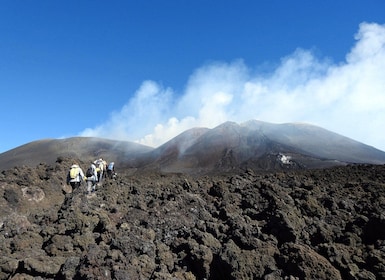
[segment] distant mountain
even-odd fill
[[[87,162],[96,158],[102,157],[109,161],[115,161],[118,166],[150,171],[199,173],[212,172],[226,172],[249,168],[262,170],[304,168],[320,168],[353,163],[385,164],[385,152],[346,137],[313,125],[298,123],[275,124],[253,120],[243,123],[226,122],[212,129],[204,128],[195,128],[187,130],[156,149],[150,147],[131,142],[109,140],[97,138],[86,138],[78,137],[59,140],[43,140],[30,143],[0,154],[0,169],[5,169],[20,165],[35,166],[41,162],[52,163],[59,157],[70,157]]]
[[[201,130],[193,129],[185,132],[156,149],[150,152],[152,161],[147,167],[156,168],[168,172],[194,172],[217,171],[229,171],[241,168],[266,169],[313,168],[326,167],[351,163],[385,164],[385,152],[343,136],[313,125],[295,123],[275,124],[252,120],[241,124],[226,122],[212,129]],[[187,137],[194,134],[196,137]],[[188,143],[183,139],[189,139]]]
[[[129,162],[141,154],[153,150],[153,148],[135,143],[126,141],[118,141],[106,139],[90,137],[72,137],[64,139],[47,139],[31,142],[0,154],[0,170],[8,169],[17,166],[25,165],[33,167],[43,162],[50,164],[54,163],[59,157],[66,157],[80,160],[87,163],[98,158],[112,159],[111,161],[130,163]]]

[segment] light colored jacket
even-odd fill
[[[90,167],[92,168],[93,174],[91,177],[88,177],[88,180],[95,181],[93,182],[97,181],[98,176],[97,175],[97,169],[95,165],[96,164],[91,164]]]
[[[70,172],[68,172],[67,181],[67,183],[72,182],[79,182],[83,181],[84,177],[85,178],[83,170],[77,165],[75,164],[71,166],[71,170],[72,168],[76,168],[77,169],[77,173],[76,177],[72,179],[70,176]]]
[[[100,159],[95,160],[94,163],[96,166],[100,171],[100,172],[104,172],[106,170],[107,166],[107,162],[104,160],[100,158]]]

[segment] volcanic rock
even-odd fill
[[[319,169],[310,169],[265,171],[248,169],[242,172],[206,174],[167,173],[118,169],[116,179],[106,179],[93,195],[85,195],[85,185],[73,190],[65,184],[65,178],[74,158],[60,158],[53,164],[42,163],[33,168],[24,166],[4,170],[0,174],[0,244],[2,255],[0,259],[0,279],[231,279],[385,279],[385,165],[358,164]],[[84,169],[89,162],[78,161]]]

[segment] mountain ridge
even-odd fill
[[[175,153],[179,156],[172,161],[169,157],[162,167],[162,171],[189,172],[198,169],[228,171],[248,167],[254,169],[263,169],[297,167],[312,168],[347,164],[352,163],[364,163],[381,164],[385,163],[385,153],[377,149],[341,135],[313,125],[305,124],[274,124],[258,121],[250,121],[240,124],[233,122],[226,122],[212,129],[208,130],[185,146],[183,152]],[[160,163],[157,159],[165,157],[160,151],[176,149],[180,144],[176,144],[174,139],[151,152],[157,155],[153,163]],[[282,155],[291,158],[291,164],[277,165]]]
[[[45,139],[31,142],[0,154],[0,169],[6,169],[21,165],[34,166],[42,162],[53,164],[58,157],[69,157],[88,162],[100,157],[116,162],[118,166],[129,168],[142,169],[147,171],[199,173],[212,172],[227,172],[248,169],[279,169],[302,168],[318,168],[355,163],[385,164],[385,152],[347,137],[314,125],[303,123],[287,123],[277,124],[254,120],[241,123],[225,122],[211,129],[202,127],[188,129],[160,146],[155,148],[128,141],[121,141],[91,137],[75,137],[63,139]]]

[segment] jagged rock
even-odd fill
[[[1,256],[3,257],[0,257],[0,279],[9,279],[9,276],[14,274],[16,271],[19,265],[19,260],[5,256]]]
[[[73,160],[63,158],[53,166],[41,164],[34,169],[29,167],[18,167],[1,173],[0,184],[0,279],[197,279],[217,280],[222,279],[385,279],[385,184],[385,165],[353,165],[328,169],[266,172],[248,169],[244,173],[203,175],[147,173],[120,170],[118,177],[105,181],[92,197],[84,194],[84,185],[72,191],[64,191],[66,173]]]
[[[40,275],[43,277],[47,278],[51,278],[55,277],[58,273],[61,267],[65,262],[66,259],[64,257],[60,257],[56,256],[55,257],[49,256],[34,256],[36,257],[25,258],[23,262],[23,266],[25,270],[33,275]]]
[[[80,263],[80,257],[67,257],[65,261],[61,268],[59,274],[58,272],[59,278],[63,278],[67,280],[74,279],[77,272],[77,269]]]
[[[283,246],[281,250],[279,264],[280,266],[285,268],[284,270],[297,277],[300,279],[342,279],[340,272],[324,257],[319,254],[308,246],[299,244],[288,243]]]

